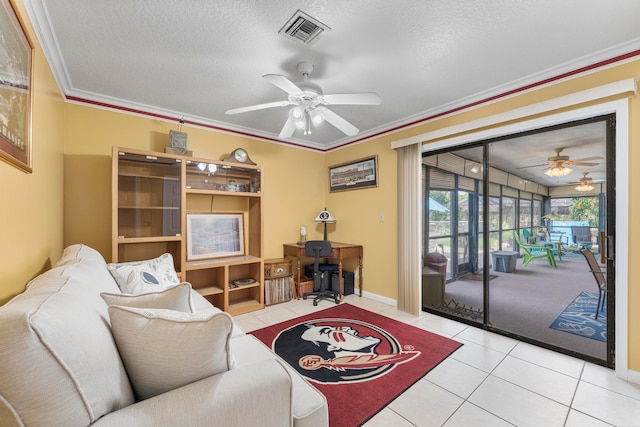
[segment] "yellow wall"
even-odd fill
[[[33,93],[32,116],[32,161],[33,173],[27,173],[7,163],[0,161],[0,237],[0,305],[14,295],[23,291],[27,282],[42,271],[50,267],[59,257],[63,246],[63,161],[63,125],[64,103],[43,53],[28,19],[21,1],[18,1],[18,13],[26,27],[26,31],[34,46],[32,89]]]
[[[318,211],[327,206],[338,220],[328,228],[330,240],[364,244],[364,282],[366,291],[390,298],[396,298],[396,156],[390,145],[391,141],[466,122],[615,81],[640,75],[640,60],[541,88],[510,98],[324,154],[302,149],[186,126],[181,129],[189,134],[188,145],[196,156],[219,159],[237,147],[246,147],[252,159],[264,168],[265,240],[265,257],[270,258],[281,257],[282,243],[297,241],[299,226],[307,226],[310,238],[321,237],[322,227],[312,222]],[[113,145],[134,148],[162,151],[167,144],[169,130],[177,129],[176,125],[158,120],[76,104],[63,104],[40,48],[36,46],[34,85],[33,147],[34,174],[26,174],[11,166],[0,162],[0,180],[5,183],[2,187],[3,201],[1,223],[3,240],[0,246],[0,302],[23,290],[28,280],[57,259],[63,245],[82,242],[94,247],[110,260],[111,193],[110,182],[110,150]],[[331,193],[327,190],[327,166],[378,154],[379,184],[377,188]],[[633,309],[640,304],[640,266],[629,262],[629,368],[640,372],[640,313]],[[630,161],[640,162],[640,122],[637,118],[640,110],[640,99],[632,97],[630,107]],[[640,169],[629,167],[629,195],[617,195],[629,198],[629,219],[640,213]],[[640,227],[632,221],[629,227],[629,236],[617,236],[634,242],[640,239]],[[635,259],[636,245],[629,244],[629,260]],[[33,31],[29,26],[28,30],[34,43]],[[20,15],[26,17],[20,2]]]

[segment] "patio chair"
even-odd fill
[[[523,244],[518,233],[514,233],[516,240],[517,244],[522,248],[524,252],[523,261],[524,266],[528,265],[532,260],[546,258],[550,265],[557,269],[557,266],[554,255],[552,249],[546,246],[542,246],[537,244]]]
[[[556,255],[561,262],[562,260],[562,245],[560,241],[554,241],[550,238],[550,234],[546,231],[546,242],[545,240],[537,242],[531,243],[529,238],[533,236],[528,229],[523,229],[522,234],[526,243],[535,245],[548,247],[555,257]]]
[[[522,229],[522,234],[524,238],[524,240],[528,243],[530,243],[530,241],[529,239],[533,237],[531,233],[528,229]]]
[[[596,259],[593,253],[588,249],[583,249],[579,252],[581,252],[585,258],[594,277],[595,278],[599,293],[598,302],[596,309],[595,319],[598,319],[599,312],[603,311],[606,299],[607,290],[606,277],[605,272],[601,268]]]
[[[573,243],[579,246],[583,249],[590,249],[592,246],[592,241],[590,227],[588,226],[572,226],[571,228]]]

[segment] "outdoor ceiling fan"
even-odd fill
[[[378,105],[382,102],[380,96],[374,92],[335,94],[324,94],[321,87],[307,80],[313,69],[313,65],[307,62],[301,62],[296,67],[303,77],[303,81],[294,83],[284,76],[273,74],[267,74],[262,77],[287,93],[287,100],[272,102],[227,110],[225,114],[235,114],[276,107],[294,106],[289,110],[287,119],[279,135],[280,138],[290,138],[296,129],[304,130],[304,135],[311,134],[311,125],[318,126],[325,120],[348,136],[353,136],[359,134],[359,129],[337,114],[326,107],[326,105]]]
[[[561,177],[569,175],[574,170],[567,166],[596,166],[600,163],[592,163],[590,161],[603,159],[599,156],[571,160],[569,156],[559,154],[564,150],[565,147],[553,149],[557,155],[547,158],[547,163],[527,166],[516,168],[521,169],[546,166],[544,173],[551,177]]]
[[[591,177],[587,177],[587,176],[589,172],[584,172],[583,177],[574,182],[570,182],[569,184],[578,184],[575,188],[575,190],[583,192],[590,191],[594,189],[593,185],[592,184],[596,182],[604,182],[604,180],[596,180],[594,181]]]

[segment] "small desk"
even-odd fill
[[[363,284],[362,269],[363,246],[361,245],[331,242],[332,249],[330,254],[322,258],[338,259],[338,286],[339,298],[342,299],[343,280],[342,275],[342,259],[359,257],[359,271],[358,284],[360,295],[362,297],[362,288]],[[283,252],[285,257],[290,256],[297,258],[297,283],[300,283],[301,273],[301,260],[306,257],[305,250],[305,245],[300,245],[296,243],[283,244]]]

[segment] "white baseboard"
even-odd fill
[[[627,370],[626,372],[627,376],[626,380],[631,383],[638,384],[640,384],[640,372],[631,370]]]
[[[397,300],[369,292],[363,290],[362,296],[383,303],[391,305],[394,307],[397,307]]]

